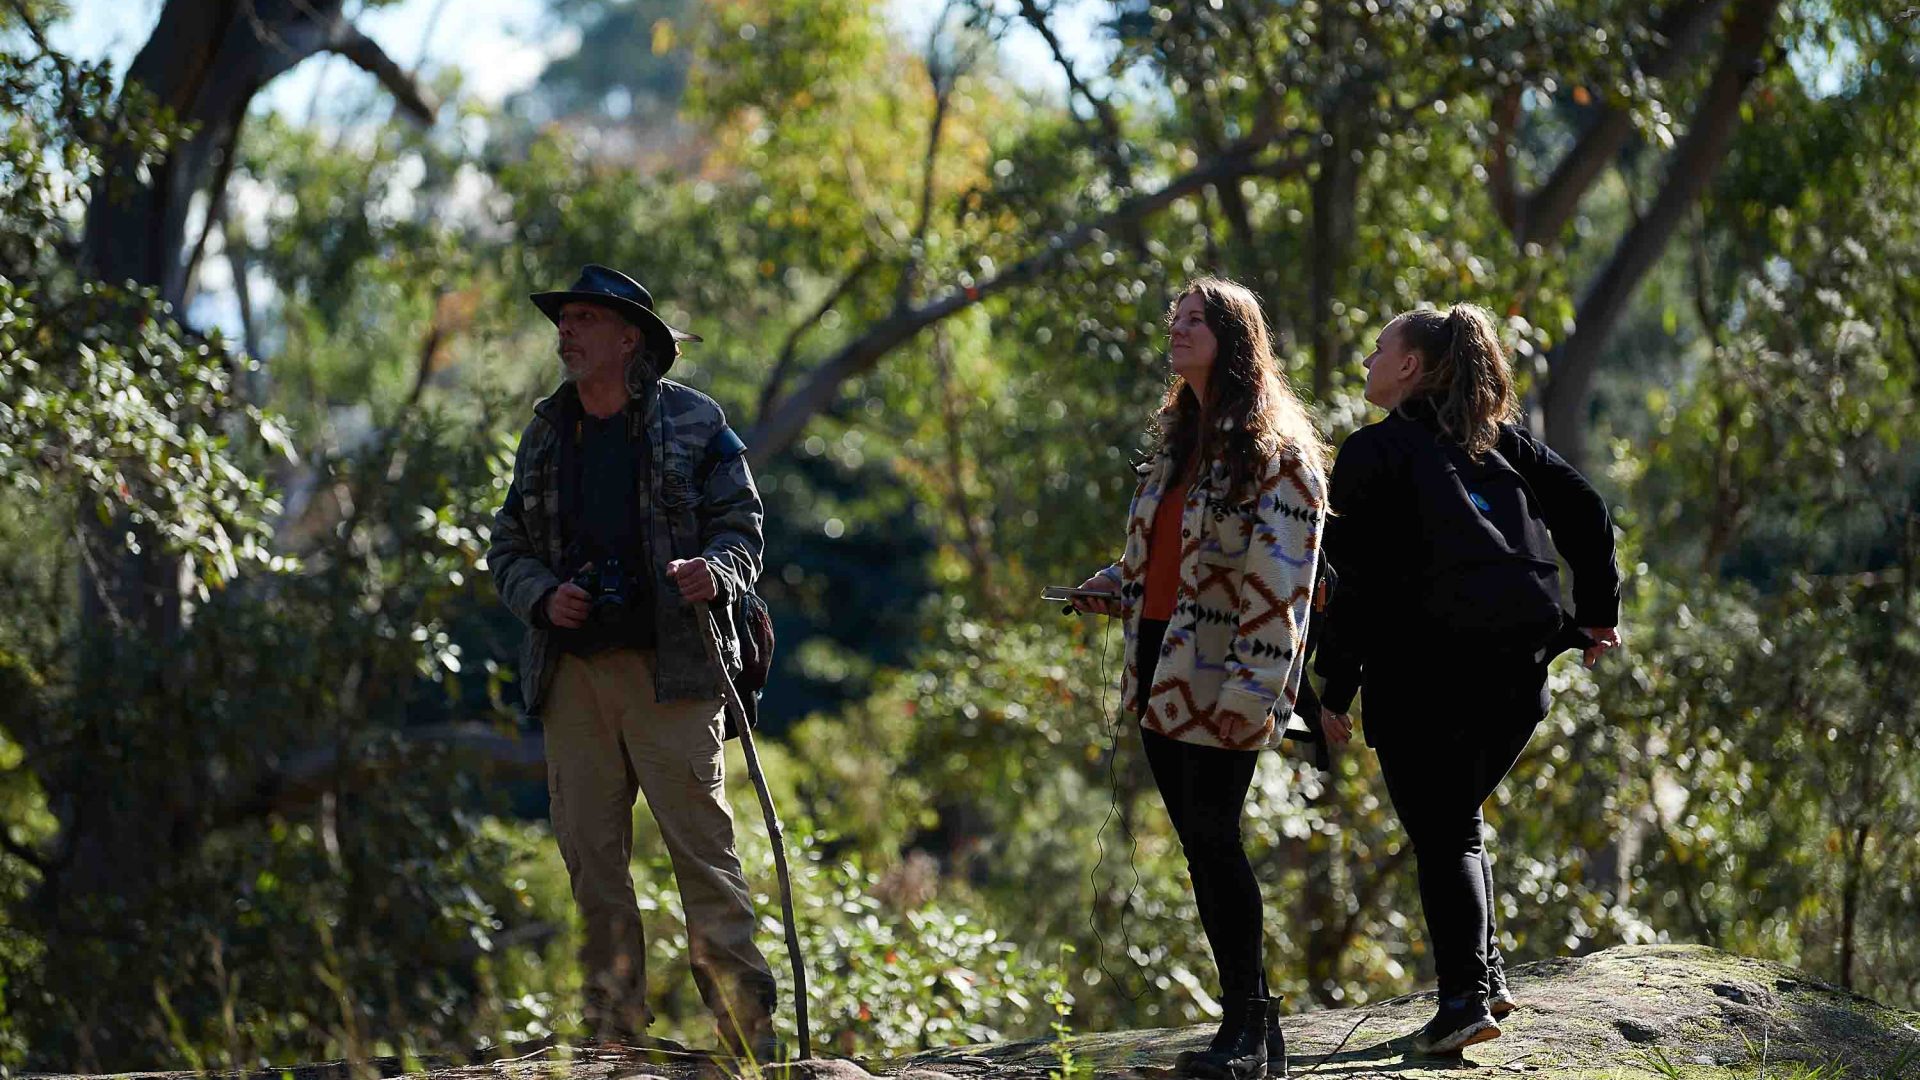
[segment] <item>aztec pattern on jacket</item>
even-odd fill
[[[719,593],[712,607],[721,629],[723,657],[731,675],[739,671],[739,644],[730,616],[732,601],[758,578],[762,554],[762,505],[744,456],[744,445],[731,433],[721,408],[708,396],[669,379],[648,379],[637,364],[628,373],[630,437],[648,439],[650,466],[636,491],[638,515],[653,559],[657,659],[654,692],[656,701],[720,698],[722,692],[707,657],[702,624],[664,571],[671,560],[704,556],[712,570]],[[516,451],[513,480],[504,503],[495,516],[487,560],[502,600],[528,628],[521,650],[520,681],[528,714],[537,716],[560,650],[551,632],[534,622],[535,607],[559,584],[564,562],[559,455],[562,416],[579,414],[577,389],[568,382],[537,404]]]
[[[1316,562],[1326,513],[1325,479],[1289,450],[1266,462],[1249,497],[1236,501],[1228,497],[1226,465],[1218,460],[1190,485],[1181,517],[1181,565],[1176,604],[1152,678],[1144,728],[1189,744],[1246,750],[1278,747],[1301,684]],[[1173,461],[1164,453],[1145,466],[1130,507],[1124,556],[1100,573],[1119,585],[1125,630],[1125,663],[1122,701],[1132,709],[1142,675],[1135,652],[1144,597],[1149,540],[1156,509],[1169,484]]]

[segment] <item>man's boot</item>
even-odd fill
[[[721,1018],[717,1025],[722,1050],[725,1054],[760,1065],[774,1064],[780,1060],[780,1048],[770,1014],[764,1011],[754,1012],[742,1012],[734,1016]]]
[[[1184,1070],[1191,1075],[1216,1080],[1264,1080],[1268,1071],[1267,1035],[1268,999],[1263,996],[1252,996],[1228,1004],[1215,1044],[1218,1048],[1195,1055]]]
[[[584,995],[584,1042],[588,1045],[637,1047],[645,1045],[649,1040],[645,1033],[653,1018],[647,1006],[632,993],[613,990],[603,986],[589,986]]]

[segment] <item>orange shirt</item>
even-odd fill
[[[1183,546],[1180,526],[1187,495],[1187,484],[1169,485],[1156,509],[1149,538],[1142,618],[1153,620],[1170,620],[1174,612],[1180,580],[1180,568]]]

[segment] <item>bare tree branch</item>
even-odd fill
[[[978,60],[981,38],[976,38],[967,46],[951,52],[946,48],[949,19],[960,0],[949,0],[929,36],[924,61],[934,95],[934,109],[928,134],[918,208],[907,260],[896,286],[895,309],[903,310],[910,305],[926,250],[926,238],[931,225],[933,197],[937,180],[938,153],[953,93],[960,78],[970,71]]]
[[[458,754],[467,762],[507,776],[541,780],[545,775],[544,743],[541,735],[509,733],[486,723],[425,725],[401,731],[402,742],[396,751],[372,758],[355,759],[331,745],[319,746],[293,756],[272,773],[262,778],[252,790],[213,808],[207,818],[211,831],[227,828],[266,816],[290,814],[313,804],[345,778],[361,783],[405,766],[424,753],[443,751]]]
[[[1399,869],[1413,853],[1411,841],[1403,843],[1386,857],[1372,864],[1373,873],[1353,891],[1354,900],[1341,924],[1338,941],[1342,943],[1350,942],[1358,931],[1360,920],[1376,913],[1376,899],[1390,881],[1396,877]]]
[[[1239,273],[1261,283],[1259,290],[1264,292],[1267,276],[1268,264],[1257,244],[1248,203],[1236,182],[1214,186],[1212,193],[1221,215],[1228,223],[1229,247]],[[1204,155],[1211,157],[1221,152],[1224,124],[1221,111],[1211,91],[1203,84],[1189,99],[1197,120],[1194,137]],[[1221,260],[1213,230],[1208,230],[1205,239],[1210,264],[1219,265]],[[1129,236],[1135,247],[1142,246],[1134,236]]]
[[[335,27],[326,44],[327,50],[342,56],[377,79],[393,96],[404,112],[423,125],[432,125],[438,106],[435,97],[420,84],[418,80],[406,72],[376,43],[350,22],[341,20]]]
[[[952,366],[952,342],[943,325],[935,325],[932,353],[940,395],[941,414],[946,446],[947,483],[952,512],[958,520],[964,551],[976,585],[982,595],[991,599],[995,596],[989,545],[967,489],[968,465],[962,425],[962,409],[956,389]]]
[[[258,322],[253,307],[249,282],[250,262],[243,229],[235,224],[229,216],[223,246],[233,279],[242,332],[242,344],[247,356],[257,361],[263,356]],[[236,380],[235,386],[246,396],[251,398],[253,388],[244,380]]]
[[[245,117],[243,111],[233,124],[233,135],[226,145],[208,190],[207,215],[203,227],[187,254],[182,287],[184,300],[190,300],[196,290],[195,278],[209,238],[213,231],[223,223],[228,209],[227,190],[235,163],[239,155],[239,141]]]
[[[424,67],[430,54],[430,47],[450,0],[437,0],[425,22],[412,71],[417,75]]]
[[[774,366],[763,386],[756,410],[756,418],[763,417],[784,386],[790,372],[798,344],[802,337],[845,297],[865,275],[878,265],[878,261],[869,253],[846,273],[815,309],[789,332]]]
[[[1103,135],[1102,150],[1107,162],[1110,176],[1117,191],[1128,191],[1133,187],[1132,172],[1127,158],[1128,146],[1121,129],[1117,113],[1109,100],[1092,92],[1079,77],[1074,66],[1048,22],[1046,14],[1034,0],[1020,0],[1021,15],[1044,40],[1068,82],[1070,94],[1080,96],[1093,110]]]
[[[932,202],[935,187],[938,151],[955,79],[951,72],[941,73],[929,55],[929,72],[933,77],[935,101],[923,164],[923,177],[916,220],[907,260],[895,288],[895,308],[900,311],[910,304],[924,254],[926,237],[931,224]]]
[[[1352,261],[1357,224],[1359,165],[1354,159],[1360,141],[1352,106],[1343,94],[1331,100],[1322,116],[1322,143],[1319,154],[1319,171],[1311,183],[1310,281],[1312,368],[1312,390],[1316,400],[1327,400],[1338,361],[1342,335],[1334,307]]]
[[[1039,243],[1034,250],[999,273],[952,290],[917,307],[901,309],[846,344],[816,368],[804,384],[773,408],[763,411],[747,439],[750,463],[759,468],[794,442],[806,423],[830,404],[846,380],[873,368],[884,356],[926,328],[1010,287],[1031,281],[1073,251],[1114,230],[1144,219],[1213,185],[1252,175],[1298,175],[1310,160],[1304,155],[1268,159],[1261,153],[1281,138],[1277,135],[1255,135],[1237,143],[1216,158],[1157,189],[1131,198],[1090,222],[1056,232]]]
[[[1513,168],[1513,136],[1519,125],[1524,88],[1516,83],[1505,88],[1494,101],[1492,107],[1492,136],[1489,144],[1486,163],[1494,208],[1509,232],[1519,238],[1525,231],[1521,200]]]
[[[423,395],[425,387],[432,373],[435,358],[449,331],[440,316],[440,310],[447,294],[441,293],[436,295],[433,305],[433,314],[417,355],[415,376],[410,389],[399,410],[399,417],[403,418],[411,412]]]

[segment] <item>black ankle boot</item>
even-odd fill
[[[1488,1000],[1489,1011],[1496,1020],[1504,1018],[1518,1007],[1517,1001],[1513,995],[1506,979],[1503,963],[1495,962],[1489,966],[1489,980],[1490,990]]]
[[[1264,1080],[1268,1073],[1267,1031],[1268,999],[1259,995],[1228,1005],[1214,1045],[1218,1047],[1194,1056],[1185,1069],[1190,1075],[1217,1080]]]
[[[1284,1032],[1280,1024],[1281,997],[1276,996],[1268,999],[1266,1013],[1266,1033],[1267,1077],[1271,1080],[1287,1080],[1288,1074],[1287,1056]]]
[[[1228,1008],[1223,1011],[1223,1019],[1206,1049],[1181,1051],[1176,1056],[1174,1065],[1177,1072],[1185,1074],[1196,1059],[1208,1054],[1218,1054],[1232,1045],[1237,1037],[1237,1021],[1233,1015],[1234,1010]]]
[[[1500,1037],[1502,1030],[1491,1014],[1484,999],[1476,994],[1453,999],[1442,999],[1435,1017],[1413,1037],[1413,1050],[1423,1054],[1455,1054],[1467,1047]]]

